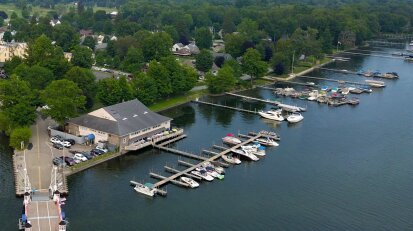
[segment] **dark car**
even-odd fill
[[[55,144],[54,142],[53,147],[59,150],[62,150],[64,148],[63,145],[56,143]]]
[[[66,165],[66,164],[62,157],[57,157],[53,159],[53,164],[59,167],[65,167]]]
[[[67,139],[64,141],[68,141],[71,145],[74,145],[76,143],[75,140],[71,139]]]
[[[100,155],[104,154],[104,151],[97,149],[92,149],[91,152],[92,154],[92,152],[98,154],[96,155]]]
[[[76,163],[73,158],[65,156],[64,158],[67,165],[72,166],[76,164]]]
[[[86,152],[79,152],[89,160],[93,158],[93,157],[90,153]]]
[[[90,151],[88,154],[93,157],[99,156],[100,155],[94,152]]]

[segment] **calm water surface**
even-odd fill
[[[264,120],[255,115],[198,105],[188,104],[162,113],[175,119],[174,124],[186,130],[187,138],[173,145],[179,149],[196,153],[215,144],[221,144],[220,139],[228,133],[255,131],[263,129],[276,131],[283,137],[279,147],[269,149],[265,158],[255,163],[245,162],[239,166],[228,168],[225,180],[201,184],[200,188],[191,190],[168,185],[168,197],[149,199],[137,194],[129,184],[129,180],[152,181],[149,177],[149,170],[167,175],[163,169],[164,165],[176,166],[178,156],[150,149],[130,154],[70,177],[69,182],[70,193],[65,210],[70,222],[69,230],[215,230],[376,230],[413,230],[413,111],[412,107],[413,89],[413,65],[400,60],[375,57],[353,56],[351,61],[331,64],[330,68],[354,70],[365,69],[398,72],[401,78],[395,81],[385,80],[387,87],[371,94],[360,95],[361,104],[355,107],[347,106],[332,108],[312,102],[280,98],[283,102],[308,107],[304,120],[299,124],[291,125]],[[21,200],[14,197],[10,152],[5,146],[7,142],[2,140],[0,167],[0,216],[1,230],[14,230],[20,209]],[[270,109],[264,104],[247,102],[233,97],[207,99],[219,103],[252,109]],[[328,71],[317,71],[314,76],[363,82],[363,77],[341,74]],[[256,89],[242,94],[271,99],[275,98],[271,91]],[[336,84],[298,78],[294,81],[310,81],[331,86]]]

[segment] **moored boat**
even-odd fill
[[[277,121],[283,121],[284,119],[284,118],[281,113],[282,113],[282,109],[280,110],[271,110],[266,112],[262,111],[258,112],[259,115],[264,118]]]
[[[241,160],[238,159],[238,158],[231,155],[222,155],[222,159],[228,163],[233,164],[237,164],[235,165],[241,164]]]
[[[192,188],[194,188],[199,187],[199,183],[192,179],[187,177],[182,176],[180,179],[181,179],[181,181],[187,184]]]
[[[190,174],[192,174],[196,176],[198,176],[207,181],[213,181],[214,178],[210,175],[204,170],[199,171],[195,170],[194,170],[190,172],[192,173]]]
[[[255,140],[257,142],[261,144],[261,145],[270,146],[279,146],[279,144],[272,139],[271,139],[267,137],[268,138],[259,138]]]
[[[291,115],[287,117],[287,121],[290,123],[297,123],[304,119],[304,117],[299,113],[295,113],[291,114]]]
[[[153,185],[149,183],[143,184],[141,184],[139,183],[135,185],[134,190],[139,193],[152,197],[154,196],[156,192],[156,188],[153,188]]]
[[[345,88],[347,87],[341,89],[341,94],[345,95],[349,94],[350,91],[349,88]]]
[[[276,105],[281,108],[285,111],[294,112],[302,112],[306,111],[306,108],[295,106],[285,104],[279,103],[281,104]]]
[[[232,145],[236,145],[241,143],[243,142],[239,139],[233,136],[235,135],[231,134],[227,134],[227,136],[223,138],[222,137],[222,141],[226,144]]]
[[[385,87],[386,86],[384,82],[383,81],[371,80],[366,80],[366,82],[369,86],[379,88]]]
[[[241,146],[241,149],[245,152],[250,152],[255,155],[258,156],[265,156],[266,154],[265,147],[261,146],[258,142],[257,144],[251,145]]]

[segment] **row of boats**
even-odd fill
[[[300,114],[302,113],[297,113],[297,112],[289,114],[286,118],[282,115],[283,110],[281,109],[271,109],[273,110],[265,111],[259,111],[258,114],[262,117],[266,119],[268,119],[278,121],[280,122],[286,120],[290,123],[297,123],[303,120],[305,118]]]
[[[366,77],[387,78],[385,79],[395,79],[399,78],[399,76],[396,72],[392,72],[382,73],[379,71],[368,71],[360,70],[355,74],[360,75]]]

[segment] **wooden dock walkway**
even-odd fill
[[[247,96],[231,93],[228,92],[225,94],[229,95],[242,98],[251,100],[260,102],[267,103],[273,105],[278,105],[280,102],[267,99],[263,99]]]
[[[229,153],[232,152],[232,149],[236,149],[253,141],[258,138],[259,138],[263,135],[259,134],[258,135],[251,138],[239,144],[225,150],[216,155],[209,158],[200,163],[196,164],[195,165],[184,170],[160,181],[154,184],[154,186],[158,188],[159,187],[164,185],[176,179],[185,174],[189,173],[198,167],[200,167],[203,163],[208,162],[212,162],[216,161],[224,155]]]
[[[219,104],[211,103],[203,101],[198,100],[194,100],[191,102],[195,103],[207,105],[229,109],[238,111],[243,112],[255,114],[259,113],[258,112],[257,110],[253,110],[255,111],[240,108],[232,107]]]
[[[186,134],[183,134],[179,136],[172,139],[166,141],[158,145],[162,146],[165,146],[171,143],[178,141],[187,137]]]
[[[167,191],[157,188],[157,194],[164,196],[168,195],[167,194]],[[130,184],[136,186],[134,185],[142,184],[135,181],[131,180],[130,183]]]
[[[298,76],[296,77],[303,78],[313,79],[327,81],[332,82],[343,83],[356,85],[369,86],[368,84],[364,83],[349,81],[340,80],[325,78],[320,77],[306,76]]]
[[[181,171],[168,166],[164,166],[165,170],[166,171],[172,173],[178,173]],[[184,175],[186,176],[194,179],[201,180],[202,180],[202,178],[189,173],[185,174]],[[180,161],[179,159],[178,162]]]
[[[153,145],[154,147],[159,149],[165,151],[176,154],[189,158],[199,160],[204,161],[208,158],[194,154],[179,150],[159,145]]]
[[[170,180],[170,182],[176,185],[185,187],[189,188],[190,186],[190,185],[181,181],[175,180]],[[154,178],[163,180],[169,178],[152,172],[150,172],[150,176]]]

